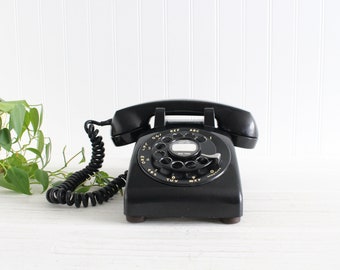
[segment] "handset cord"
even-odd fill
[[[92,157],[88,165],[83,169],[74,173],[70,176],[62,183],[49,189],[46,194],[46,198],[50,203],[61,204],[66,204],[70,206],[74,205],[78,208],[82,205],[87,208],[90,199],[92,206],[96,206],[97,203],[101,204],[105,201],[106,202],[124,187],[126,183],[127,171],[111,181],[104,187],[92,192],[80,193],[75,192],[76,188],[90,177],[94,175],[102,166],[105,154],[104,155],[105,150],[103,141],[101,136],[98,136],[99,130],[95,129],[94,125],[102,126],[111,125],[111,119],[105,121],[99,122],[93,120],[85,121],[84,128],[92,144]]]

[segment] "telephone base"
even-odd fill
[[[126,216],[126,220],[131,223],[140,223],[145,221],[145,217],[143,216]]]
[[[173,129],[167,129],[161,132],[153,132],[140,137],[135,146],[127,176],[124,194],[124,212],[129,222],[142,222],[146,218],[176,218],[211,219],[220,220],[226,224],[239,223],[243,210],[243,202],[240,178],[234,145],[229,137],[215,132],[199,129],[200,126],[188,127],[182,127],[178,125],[172,125]],[[199,149],[200,157],[181,157],[179,153],[189,153],[195,156],[186,147],[194,145],[193,153]],[[207,158],[207,163],[198,162],[201,157]],[[190,171],[191,167],[186,165],[193,163],[196,170]],[[210,162],[207,157],[214,156],[216,160]],[[203,164],[211,164],[211,167],[204,167]],[[174,150],[174,145],[180,150]],[[199,140],[200,136],[205,138]],[[159,159],[158,154],[163,157]]]

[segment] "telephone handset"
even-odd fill
[[[168,100],[145,103],[118,110],[112,119],[101,122],[90,120],[85,123],[85,129],[92,144],[92,158],[88,166],[82,170],[75,173],[60,185],[50,189],[47,193],[48,202],[88,207],[89,201],[94,206],[108,200],[126,185],[124,192],[124,212],[128,221],[133,222],[142,222],[146,218],[179,217],[202,218],[216,218],[225,223],[238,223],[243,212],[242,191],[237,161],[234,146],[245,148],[254,148],[258,138],[257,126],[252,116],[249,112],[236,108],[212,102],[187,100]],[[94,125],[111,125],[111,136],[115,145],[120,146],[136,142],[130,163],[129,170],[117,177],[105,187],[95,191],[82,194],[73,191],[90,176],[97,172],[103,163],[104,151],[102,139]],[[184,121],[170,121],[166,118],[170,115],[203,115],[203,121],[199,122],[188,119]],[[150,127],[150,119],[154,115],[154,127]]]

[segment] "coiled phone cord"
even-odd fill
[[[98,136],[99,130],[95,129],[94,125],[104,126],[107,125],[111,125],[111,118],[110,120],[99,122],[91,120],[85,122],[84,128],[92,144],[92,157],[88,165],[83,169],[74,173],[70,176],[61,184],[51,188],[47,191],[46,196],[47,200],[51,203],[60,204],[66,204],[70,206],[74,205],[78,208],[82,205],[87,208],[89,200],[94,207],[97,203],[101,204],[105,201],[106,202],[126,185],[127,171],[111,181],[104,187],[92,192],[78,193],[74,191],[78,186],[96,173],[102,166],[105,154],[104,144],[101,136]]]

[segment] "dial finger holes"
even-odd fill
[[[159,162],[164,165],[169,165],[172,161],[172,159],[168,157],[164,157],[166,158],[161,158]]]
[[[174,139],[178,139],[183,137],[184,136],[180,133],[174,133],[173,136]]]
[[[172,163],[171,166],[173,169],[179,169],[183,167],[184,165],[184,163],[180,161],[176,161]]]
[[[185,134],[184,132],[184,137],[187,138],[194,138],[194,135],[190,132],[186,132]]]
[[[197,158],[197,162],[201,164],[201,165],[205,165],[209,163],[209,160],[205,157],[201,157],[203,156]]]
[[[190,169],[194,169],[196,166],[196,162],[192,161],[189,161],[185,162],[185,167]]]
[[[172,138],[171,138],[167,136],[162,138],[162,142],[167,143],[171,142],[172,140]]]
[[[206,137],[202,136],[197,136],[196,140],[201,143],[202,143],[206,141]]]
[[[167,147],[166,146],[164,143],[159,143],[155,145],[155,148],[159,150],[161,150]]]
[[[158,159],[164,156],[165,156],[165,151],[156,151],[156,153],[155,151],[153,155],[154,157],[154,158]]]

